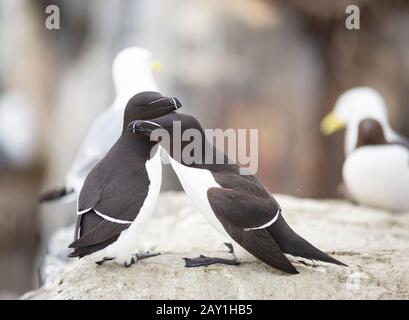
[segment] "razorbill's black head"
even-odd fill
[[[197,148],[192,150],[190,153],[192,157],[189,161],[188,165],[192,167],[206,168],[215,171],[223,170],[229,161],[227,157],[211,144],[207,140],[203,129],[197,119],[189,115],[175,112],[171,112],[163,116],[145,121],[141,120],[131,121],[128,125],[128,131],[137,134],[142,134],[150,137],[151,142],[159,142],[160,135],[152,137],[152,133],[157,129],[165,130],[169,134],[170,140],[168,143],[164,143],[164,140],[161,140],[161,145],[172,158],[183,164],[187,164],[182,156],[184,149],[195,140]],[[193,130],[197,133],[193,135],[187,134],[189,130]],[[205,160],[210,154],[213,161]],[[222,163],[216,161],[216,158],[223,159]]]
[[[58,188],[44,192],[39,198],[39,202],[45,202],[57,200],[71,196],[75,196],[80,190],[87,175],[90,171],[105,154],[118,138],[121,133],[121,129],[131,121],[137,119],[148,119],[158,117],[175,110],[182,106],[179,100],[173,97],[165,97],[158,92],[150,91],[146,91],[136,94],[120,109],[112,107],[99,117],[92,128],[91,128],[78,153],[76,160],[67,174],[66,179],[66,184],[63,188]]]
[[[137,122],[128,122],[128,131],[135,133],[141,133],[149,136],[153,130],[160,128],[164,129],[170,134],[172,134],[175,127],[174,125],[176,121],[179,123],[181,130],[182,135],[187,129],[195,129],[204,132],[200,124],[197,119],[189,115],[181,113],[171,112],[163,116],[158,117],[154,118],[150,118],[149,121],[141,121],[142,119],[137,119]]]
[[[124,130],[132,120],[142,120],[156,118],[164,115],[172,111],[179,109],[182,105],[178,99],[174,97],[165,97],[158,92],[146,91],[147,92],[142,92],[135,95],[129,100],[126,106],[124,114]]]

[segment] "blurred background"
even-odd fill
[[[361,11],[360,30],[346,30],[345,25],[347,0],[288,0],[284,1],[274,0],[89,0],[0,0],[0,298],[13,298],[38,285],[35,272],[44,243],[52,232],[73,222],[75,218],[75,205],[52,204],[44,206],[37,205],[37,197],[42,190],[62,184],[64,177],[87,130],[97,115],[111,104],[114,98],[111,68],[113,57],[123,48],[134,45],[148,48],[162,61],[163,70],[155,76],[163,94],[178,96],[184,105],[184,111],[197,116],[205,128],[259,128],[259,176],[272,192],[315,198],[338,197],[337,188],[340,181],[343,158],[343,134],[325,138],[320,134],[319,125],[321,118],[332,109],[338,95],[345,90],[358,85],[374,86],[384,97],[388,105],[392,127],[409,137],[409,2],[402,0],[355,0]],[[48,30],[45,26],[45,8],[52,3],[60,8],[61,30]],[[177,190],[181,187],[167,169],[163,190]]]

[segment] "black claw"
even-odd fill
[[[134,254],[132,258],[130,263],[124,263],[124,267],[128,268],[129,267],[134,264],[139,260],[145,259],[157,256],[161,254],[162,253],[156,252],[158,253],[150,253],[149,251],[144,253],[138,254]]]
[[[139,260],[145,259],[157,256],[161,254],[160,252],[152,253],[148,251],[149,252],[147,252],[140,254],[135,254],[136,259]]]
[[[136,263],[134,262],[136,262],[134,258],[132,256],[130,263],[125,262],[124,265],[125,268],[128,268],[134,264]]]
[[[232,244],[230,243],[225,242],[224,245],[229,249],[229,253],[234,254],[234,249]]]

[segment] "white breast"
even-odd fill
[[[211,207],[207,197],[207,189],[214,187],[222,188],[215,180],[211,172],[207,170],[188,167],[181,164],[168,155],[170,162],[182,185],[182,186],[186,193],[200,211],[206,220],[219,232],[226,237],[226,241],[232,244],[234,249],[234,254],[237,260],[242,261],[251,261],[255,258],[239,245],[236,241],[231,238],[215,215]]]
[[[234,250],[234,254],[237,260],[242,261],[253,261],[255,258],[234,240],[230,236],[226,231],[220,221],[218,220],[211,207],[207,197],[207,190],[214,187],[221,188],[221,187],[215,180],[211,172],[207,170],[188,167],[181,164],[169,156],[164,149],[162,149],[164,153],[170,160],[171,165],[178,177],[186,193],[200,211],[206,220],[218,231],[225,236],[227,241],[233,245]]]
[[[395,211],[409,210],[409,153],[407,149],[401,146],[393,145],[387,145],[383,146],[366,146],[360,148],[348,155],[343,167],[343,176],[344,182],[349,192],[354,199],[362,204]]]
[[[207,190],[214,187],[221,188],[221,187],[215,180],[210,171],[202,169],[188,167],[181,164],[168,155],[163,148],[164,153],[169,157],[171,165],[179,179],[185,192],[209,223],[217,230],[224,235],[227,235],[225,229],[215,215],[209,203],[207,196]]]

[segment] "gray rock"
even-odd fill
[[[47,282],[49,282],[68,264],[74,260],[69,260],[68,256],[70,251],[68,247],[73,240],[74,236],[75,225],[70,226],[65,228],[62,228],[53,233],[49,241],[46,254],[39,267],[37,276],[39,277],[39,283],[43,285]]]
[[[162,193],[153,218],[147,224],[137,251],[144,250],[160,251],[163,255],[140,261],[128,269],[113,263],[107,263],[101,266],[82,260],[75,260],[65,265],[50,277],[42,288],[25,294],[21,299],[405,299],[409,298],[409,259],[407,252],[409,245],[409,214],[393,214],[383,211],[357,206],[341,201],[322,201],[297,199],[288,196],[276,195],[284,210],[284,215],[291,226],[299,233],[320,248],[346,263],[350,267],[341,267],[307,261],[299,262],[293,259],[300,274],[291,276],[286,275],[255,260],[246,261],[239,266],[214,265],[209,267],[188,269],[184,267],[183,257],[194,257],[200,254],[223,257],[229,256],[223,242],[223,237],[213,230],[192,205],[189,199],[182,193]],[[72,239],[72,230],[66,229],[67,238]]]

